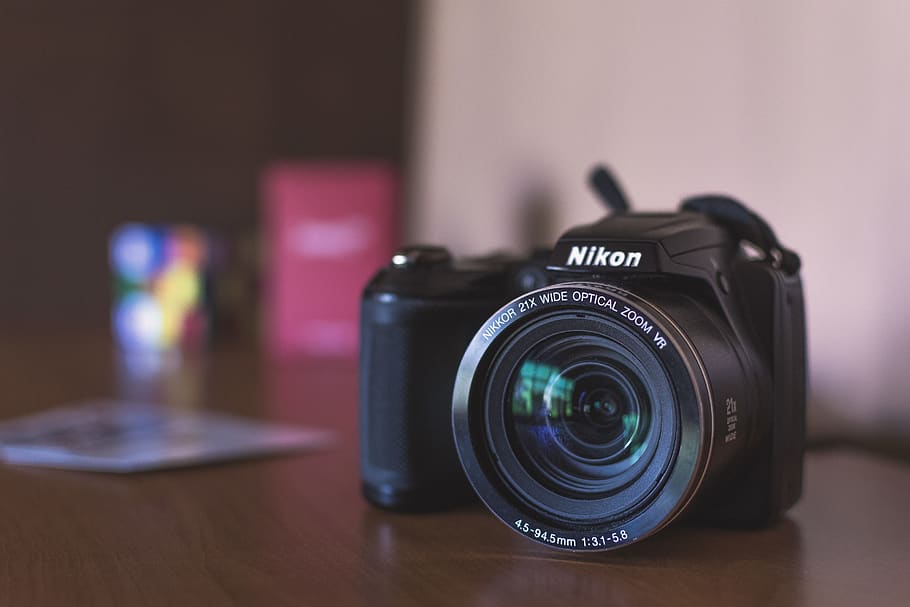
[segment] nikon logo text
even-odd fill
[[[566,265],[569,266],[598,266],[621,267],[637,267],[641,261],[642,253],[636,252],[612,251],[602,246],[573,246],[570,251]]]

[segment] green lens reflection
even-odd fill
[[[626,362],[601,356],[592,356],[588,350],[573,348],[574,340],[556,342],[555,346],[542,345],[527,354],[512,377],[508,391],[507,420],[519,452],[523,454],[530,470],[546,484],[564,490],[575,487],[587,495],[587,487],[612,486],[614,478],[635,465],[647,447],[652,423],[651,408],[639,379]]]
[[[557,367],[532,361],[525,361],[520,370],[512,405],[512,413],[516,416],[530,417],[541,412],[535,411],[535,406],[543,405],[544,414],[552,418],[557,418],[561,415],[572,416],[572,406],[571,399],[574,389],[575,381],[561,375]]]

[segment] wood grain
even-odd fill
[[[621,605],[907,605],[910,601],[910,528],[904,521],[910,506],[910,469],[900,464],[848,451],[816,453],[809,458],[806,495],[790,517],[770,529],[748,533],[678,525],[640,544],[613,553],[576,555],[546,549],[517,536],[479,506],[433,515],[395,515],[373,510],[360,499],[356,443],[356,369],[350,361],[269,364],[250,346],[220,349],[207,359],[151,378],[129,377],[103,334],[8,340],[0,346],[0,415],[9,416],[82,396],[154,390],[187,406],[206,405],[272,419],[328,427],[337,431],[337,446],[325,452],[126,477],[0,466],[0,603],[7,605],[504,605],[602,604]]]

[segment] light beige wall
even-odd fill
[[[910,432],[910,285],[906,265],[910,260],[910,40],[910,2],[817,0],[748,2],[613,2],[502,0],[433,0],[426,2],[421,60],[412,238],[449,244],[458,253],[476,253],[516,243],[515,208],[527,189],[543,186],[554,191],[561,208],[549,236],[575,223],[592,220],[600,211],[584,185],[585,170],[595,161],[607,161],[616,169],[639,210],[673,207],[683,195],[709,190],[730,192],[766,215],[783,240],[803,254],[808,297],[815,428],[846,428],[861,432]]]

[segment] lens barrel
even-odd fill
[[[529,293],[505,305],[482,326],[466,350],[456,378],[453,402],[453,426],[457,451],[470,483],[488,508],[515,531],[540,543],[571,550],[608,550],[637,541],[658,531],[678,517],[699,489],[708,471],[714,444],[715,409],[706,371],[694,343],[668,312],[641,297],[608,285],[589,283],[562,283]]]

